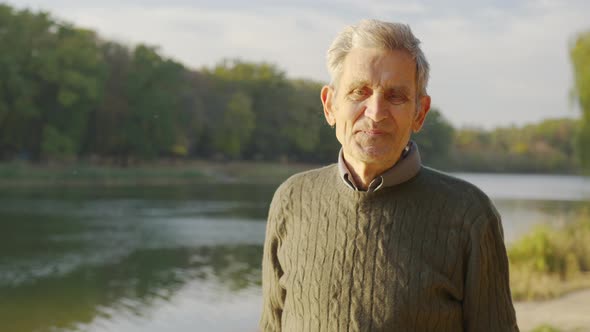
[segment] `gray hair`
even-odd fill
[[[414,59],[416,63],[416,83],[418,95],[426,95],[426,89],[429,77],[429,65],[424,54],[419,45],[420,41],[413,34],[409,26],[405,24],[385,22],[373,19],[366,19],[359,22],[356,26],[352,25],[345,28],[335,39],[331,45],[327,53],[327,65],[332,81],[332,85],[336,84],[342,71],[342,65],[346,56],[353,48],[360,47],[377,48],[389,50],[402,50],[408,52]]]

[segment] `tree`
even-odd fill
[[[239,158],[242,151],[243,146],[247,145],[255,126],[255,115],[252,109],[252,102],[249,96],[242,92],[236,92],[231,96],[229,100],[221,122],[218,126],[213,139],[215,147],[221,152],[233,158]]]
[[[289,143],[286,151],[291,158],[295,158],[300,160],[305,159],[313,161],[318,161],[322,159],[318,154],[318,146],[320,142],[320,128],[327,125],[323,115],[321,103],[319,97],[322,85],[316,82],[304,80],[291,81],[290,88],[291,91],[283,103],[282,110],[284,118],[281,135]]]
[[[162,58],[154,48],[139,44],[132,52],[129,72],[125,88],[129,108],[129,112],[125,118],[123,145],[126,149],[120,157],[124,158],[132,156],[147,159],[155,158],[162,153],[170,153],[176,141],[176,120],[181,107],[181,99],[178,91],[182,90],[184,67],[174,61]]]
[[[27,10],[16,11],[5,5],[0,5],[0,43],[2,50],[0,57],[0,135],[0,148],[6,156],[18,152],[25,152],[33,159],[58,157],[52,155],[54,148],[44,149],[55,144],[42,144],[46,137],[61,137],[68,142],[69,149],[60,149],[59,157],[65,154],[75,155],[79,150],[79,143],[85,134],[88,113],[98,103],[101,93],[103,67],[95,33],[88,30],[75,28],[68,24],[56,22],[46,13],[33,13]]]
[[[582,165],[586,170],[590,171],[590,31],[580,34],[573,45],[570,50],[570,55],[573,65],[575,81],[575,86],[573,91],[582,110],[582,118],[576,141],[578,155]]]
[[[39,98],[43,90],[38,79],[39,71],[38,63],[42,60],[43,54],[55,46],[55,32],[57,27],[46,13],[35,14],[28,11],[17,11],[8,6],[0,4],[0,44],[2,48],[0,55],[0,157],[10,158],[18,154],[27,158],[38,159],[42,121],[42,109],[39,104]]]
[[[436,167],[442,167],[448,163],[450,153],[453,143],[454,133],[454,129],[450,123],[444,117],[440,111],[434,108],[429,111],[422,129],[419,133],[415,135],[414,139],[419,147],[421,156],[427,164]]]
[[[128,48],[120,44],[112,42],[102,42],[101,49],[102,56],[105,62],[105,69],[104,92],[102,98],[95,109],[91,113],[88,118],[87,135],[85,139],[85,154],[96,154],[105,157],[121,157],[130,153],[127,142],[126,127],[130,113],[130,109],[129,100],[126,88],[126,84],[131,67],[131,56]]]
[[[225,109],[225,100],[238,90],[248,95],[252,102],[252,109],[256,116],[257,122],[248,145],[244,147],[242,155],[247,159],[277,159],[287,154],[290,143],[284,139],[285,128],[291,125],[288,114],[290,96],[293,94],[293,88],[289,81],[285,78],[285,74],[273,65],[265,63],[260,64],[245,62],[238,60],[225,60],[210,71],[206,71],[216,86],[214,96],[208,101],[209,124],[208,133],[223,121],[216,114],[218,109]]]
[[[83,148],[82,143],[86,137],[89,115],[97,106],[103,95],[104,69],[104,63],[98,43],[98,39],[94,32],[88,30],[78,29],[71,26],[62,24],[57,28],[56,37],[56,46],[44,52],[43,59],[38,62],[39,83],[42,90],[38,102],[43,112],[43,121],[39,124],[42,129],[41,156],[45,158],[62,157],[68,153],[62,149],[56,156],[53,149],[44,149],[48,145],[43,141],[48,137],[45,133],[49,131],[53,133],[50,137],[57,137],[61,136],[63,140],[71,142],[70,156],[74,157],[80,154]]]
[[[51,125],[46,125],[43,129],[42,136],[42,140],[41,149],[44,154],[52,158],[58,158],[58,159],[70,157],[75,155],[76,146],[70,137],[62,134]]]
[[[208,93],[207,88],[209,82],[201,72],[187,70],[184,74],[182,88],[178,91],[181,102],[181,109],[178,115],[178,127],[176,138],[176,143],[173,147],[173,154],[177,156],[182,156],[184,151],[186,156],[194,154],[198,155],[199,148],[202,144],[204,130],[206,123],[204,95]]]

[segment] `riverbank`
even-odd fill
[[[545,301],[516,302],[515,305],[519,327],[522,332],[534,331],[535,332],[567,332],[574,331],[579,332],[586,331],[590,331],[590,294],[590,290],[584,290],[571,293],[556,299]]]
[[[46,186],[115,186],[144,185],[174,185],[204,183],[257,183],[278,184],[291,175],[295,173],[323,166],[319,164],[285,162],[245,161],[225,161],[162,159],[157,161],[145,162],[135,162],[126,167],[111,164],[87,161],[80,161],[38,164],[22,161],[0,162],[0,187],[10,187],[21,186],[25,187]],[[573,176],[562,174],[541,174],[551,176]],[[484,173],[488,174],[505,174],[516,175],[512,173]],[[528,176],[534,176],[539,174],[525,174]]]
[[[29,187],[40,186],[77,186],[81,185],[102,186],[154,185],[233,182],[240,183],[278,183],[295,173],[316,167],[316,165],[261,162],[244,162],[240,161],[224,162],[200,161],[160,161],[155,163],[135,165],[128,167],[121,167],[83,163],[40,165],[22,162],[0,163],[0,186],[4,187],[23,186]]]
[[[577,290],[590,288],[590,208],[586,207],[579,214],[573,222],[562,227],[557,228],[546,225],[539,225],[526,235],[508,246],[508,253],[510,264],[510,277],[512,294],[515,300],[542,300],[555,298]]]
[[[576,221],[561,228],[555,229],[548,226],[539,226],[523,237],[509,246],[508,251],[511,273],[510,278],[512,294],[515,301],[515,308],[521,331],[550,332],[590,331],[590,271],[590,212],[587,208],[581,212]]]

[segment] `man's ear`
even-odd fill
[[[412,125],[412,130],[416,133],[420,131],[423,125],[426,118],[427,113],[429,112],[431,103],[431,99],[429,95],[425,95],[420,97],[420,102],[418,106],[417,112]]]
[[[328,85],[324,85],[321,90],[321,99],[324,113],[326,120],[330,126],[334,126],[336,122],[335,115],[333,111],[333,102],[332,102],[334,94],[334,89]]]

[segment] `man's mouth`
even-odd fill
[[[359,132],[369,136],[379,136],[387,134],[387,132],[383,130],[375,129],[366,129],[364,130],[359,130]]]

